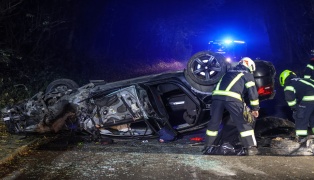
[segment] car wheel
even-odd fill
[[[256,137],[269,138],[267,137],[271,138],[279,136],[282,137],[290,137],[294,136],[295,130],[295,124],[292,122],[288,120],[276,117],[264,117],[266,118],[259,119],[256,121],[255,128],[254,127]]]
[[[210,51],[202,51],[193,55],[190,59],[187,65],[186,76],[187,80],[190,79],[195,83],[202,85],[208,86],[217,83],[220,79],[225,73],[227,68],[227,65],[224,56],[220,54],[214,53]]]
[[[214,87],[215,86],[207,86],[201,85],[195,82],[188,76],[187,71],[185,68],[184,72],[185,78],[189,85],[199,91],[204,92],[212,92]]]
[[[57,80],[56,80],[50,83],[47,87],[45,92],[46,94],[48,93],[52,93],[56,92],[54,93],[64,92],[70,89],[75,89],[79,88],[78,84],[72,80],[68,79],[59,79]]]
[[[294,140],[295,134],[295,130],[294,123],[288,120],[276,117],[266,117],[261,119],[256,120],[255,127],[254,129],[257,142],[258,150],[258,155],[313,155],[314,146],[307,147],[301,145]],[[231,133],[236,130],[235,126],[231,126],[230,125],[231,129],[226,129],[228,126],[224,126],[223,132],[232,134]],[[228,140],[223,138],[227,143]],[[232,135],[228,136],[226,137],[232,137]],[[227,115],[226,121],[228,117]]]
[[[291,156],[300,155],[304,156],[309,155],[313,156],[313,149],[314,151],[312,144],[309,144],[309,139],[308,142],[300,143],[299,143],[294,140],[287,138],[275,138],[273,139],[272,139],[270,148],[262,148],[261,151],[263,154],[274,155],[280,155]]]
[[[16,132],[14,123],[11,121],[4,121],[5,123],[6,128],[8,132],[12,134],[16,134],[18,132]]]
[[[313,155],[313,147],[308,147],[299,143],[294,140],[295,136],[295,124],[288,120],[276,117],[267,117],[257,120],[255,128],[255,133],[257,140],[258,148],[261,155]]]

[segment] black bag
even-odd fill
[[[223,121],[220,127],[217,138],[216,139],[213,146],[206,151],[208,152],[204,152],[204,154],[209,155],[238,155],[238,153],[242,150],[242,146],[239,135],[239,132],[236,127],[233,123],[232,121]],[[231,118],[226,118],[229,119]]]

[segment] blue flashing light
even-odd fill
[[[240,59],[238,58],[245,56],[246,52],[246,42],[242,40],[233,40],[233,39],[229,37],[226,37],[222,40],[211,40],[207,43],[209,44],[208,49],[209,50],[216,53],[222,54],[227,59],[224,59],[228,62],[236,61]]]
[[[225,40],[224,42],[227,44],[230,44],[234,41],[230,40]]]
[[[231,61],[232,61],[230,57],[227,57],[226,60],[227,62],[231,63]]]
[[[237,43],[244,44],[245,42],[246,41],[242,41],[236,40],[232,42]]]

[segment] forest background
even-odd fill
[[[246,41],[248,56],[261,58],[273,62],[278,70],[289,68],[297,72],[301,71],[309,60],[311,50],[314,46],[314,0],[308,0],[202,0],[191,1],[165,0],[92,0],[88,1],[80,0],[1,0],[0,5],[0,107],[14,103],[30,96],[39,91],[43,91],[46,86],[55,79],[64,78],[72,79],[82,86],[91,79],[103,79],[109,82],[141,75],[185,68],[186,62],[195,52],[208,49],[208,41],[218,39],[227,34]]]

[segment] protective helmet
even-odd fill
[[[251,71],[249,72],[252,72],[256,70],[256,67],[254,61],[248,57],[246,57],[242,58],[239,62],[239,64],[240,64],[246,67]]]
[[[288,76],[293,75],[295,78],[296,76],[297,75],[293,72],[289,70],[285,70],[280,74],[279,79],[280,85],[283,86],[285,85],[285,82]]]

